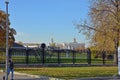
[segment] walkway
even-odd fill
[[[65,79],[60,79],[48,77],[39,76],[33,75],[23,74],[15,72],[15,75],[14,80],[63,80]],[[101,77],[89,78],[85,78],[71,79],[72,80],[120,80],[120,77],[116,76],[111,76],[113,77]],[[3,80],[3,74],[4,73],[0,72],[0,80]],[[10,80],[10,76],[9,75],[9,80]]]
[[[15,72],[14,75],[15,73],[14,78],[14,80],[61,80],[63,79],[59,79],[50,77],[39,76],[35,75],[30,75],[22,73]],[[3,77],[4,73],[3,75],[2,71],[0,71],[0,80],[3,80]],[[10,74],[9,76],[9,80],[10,80]]]
[[[24,75],[15,75],[14,80],[58,80],[56,79],[49,79],[49,77],[41,77],[37,78]],[[3,75],[1,75],[0,78],[0,80],[3,80]],[[10,80],[10,76],[9,75],[9,80]]]

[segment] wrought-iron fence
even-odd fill
[[[48,49],[34,48],[30,48],[26,47],[28,48],[10,48],[9,51],[9,58],[10,56],[13,60],[15,64],[53,64],[51,63],[60,64],[115,64],[114,59],[114,51],[97,51],[83,50],[79,51],[67,49]],[[5,64],[5,50],[4,48],[0,48],[0,64]]]

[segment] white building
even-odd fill
[[[74,37],[74,41],[69,43],[64,43],[63,42],[62,47],[59,48],[66,49],[76,49],[80,50],[81,49],[85,49],[85,43],[78,43]]]

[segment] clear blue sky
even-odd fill
[[[15,29],[17,31],[17,35],[15,36],[16,40],[16,42],[20,41],[25,42],[42,43],[42,42],[49,43],[52,37],[53,37],[55,42],[57,43],[68,42],[72,42],[74,37],[76,38],[78,42],[85,42],[85,39],[83,35],[78,33],[78,31],[73,24],[73,22],[74,20],[79,21],[82,19],[87,19],[88,15],[89,5],[89,0],[8,0],[10,1],[9,8],[10,19],[11,23],[11,27]],[[5,12],[5,5],[4,1],[6,0],[0,0],[0,9],[4,10]]]

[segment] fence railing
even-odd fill
[[[50,49],[34,48],[10,48],[9,51],[9,58],[10,56],[13,60],[15,64],[54,64],[52,63],[59,64],[115,64],[114,59],[114,51],[97,51],[83,50],[79,51],[66,49]],[[0,64],[5,64],[5,50],[4,48],[0,48]]]

